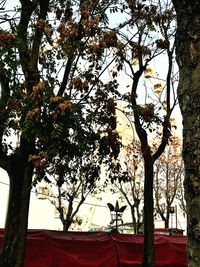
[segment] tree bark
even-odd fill
[[[155,266],[154,247],[154,224],[153,211],[154,207],[153,200],[153,179],[154,175],[153,170],[153,160],[151,156],[149,154],[148,158],[146,155],[144,158],[145,177],[144,196],[144,204],[145,202],[144,209],[144,251],[143,258],[142,267],[153,267]]]
[[[23,159],[18,156],[11,158],[10,165],[8,172],[10,180],[10,186],[8,206],[8,211],[6,221],[5,230],[2,248],[0,258],[0,267],[22,267],[23,263],[25,248],[25,241],[28,222],[28,215],[30,196],[31,184],[32,180],[33,168],[29,162],[25,162]]]
[[[168,210],[165,218],[165,222],[164,220],[165,224],[165,228],[169,228],[169,221],[170,215],[169,217],[169,213]]]
[[[136,96],[136,90],[140,77],[143,72],[142,68],[135,74],[134,79],[132,87],[131,97],[132,107],[134,112],[135,126],[137,134],[140,140],[141,146],[141,150],[143,155],[144,161],[144,220],[144,250],[142,263],[142,267],[155,267],[154,239],[154,225],[153,212],[154,208],[153,197],[153,182],[154,176],[153,167],[155,161],[164,150],[166,144],[165,144],[164,140],[158,149],[157,153],[153,155],[150,148],[148,144],[148,138],[146,130],[141,126],[140,119],[135,96]],[[163,133],[165,130],[165,122],[164,127]]]
[[[74,198],[72,197],[70,197],[68,205],[68,208],[66,216],[63,227],[63,231],[68,231],[70,226],[71,226],[71,225],[73,218],[72,214],[73,212],[73,204]]]
[[[178,96],[183,119],[183,156],[185,167],[185,179],[184,183],[185,189],[185,195],[187,210],[187,223],[188,245],[188,267],[198,267],[200,260],[200,178],[200,114],[199,116],[200,108],[200,30],[199,26],[200,16],[200,1],[196,0],[188,1],[182,1],[172,0],[176,10],[177,18],[176,51],[180,74],[180,77],[178,89]]]

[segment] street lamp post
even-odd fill
[[[173,228],[173,215],[175,211],[175,210],[174,206],[170,206],[169,209],[169,213],[171,216],[171,228]]]
[[[115,229],[118,233],[118,229],[119,221],[122,225],[123,224],[122,215],[127,206],[128,205],[125,205],[121,207],[119,207],[119,204],[117,200],[116,203],[115,208],[111,203],[107,203],[107,205],[110,211],[111,219],[110,225],[112,226],[114,225],[116,226],[112,229],[114,230]]]

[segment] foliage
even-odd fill
[[[42,7],[36,6],[32,8],[32,17],[30,16],[29,26],[26,36],[17,27],[18,19],[13,19],[11,33],[2,33],[1,38],[1,55],[3,64],[2,75],[10,77],[8,92],[4,92],[2,87],[2,98],[6,98],[2,105],[2,143],[3,151],[15,154],[16,146],[8,146],[6,136],[14,132],[19,138],[33,136],[35,140],[35,153],[29,156],[29,160],[34,164],[37,173],[42,176],[49,163],[58,164],[58,169],[63,170],[62,163],[58,163],[58,157],[67,163],[77,154],[79,158],[96,144],[101,138],[101,130],[97,130],[97,124],[104,125],[109,123],[106,113],[106,106],[109,101],[108,94],[111,89],[114,95],[117,86],[116,81],[104,85],[99,77],[102,68],[105,55],[104,50],[113,47],[114,43],[110,44],[105,36],[113,33],[107,32],[103,28],[97,28],[101,25],[107,26],[104,16],[100,17],[103,7],[96,3],[90,4],[83,1],[81,10],[70,1],[62,1],[56,4],[51,1],[51,10],[55,9],[56,13],[51,12],[48,20],[41,18],[39,12]],[[34,72],[34,79],[37,75],[35,84],[22,76],[23,67]],[[22,63],[18,60],[20,53],[32,60]],[[109,141],[111,145],[115,135],[104,127],[110,137]],[[95,45],[101,48],[101,52],[93,50]],[[62,77],[60,72],[65,72]],[[88,67],[82,67],[85,63]],[[111,151],[107,147],[107,153]],[[24,43],[23,37],[27,38]],[[37,40],[38,35],[42,37]]]

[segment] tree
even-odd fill
[[[29,202],[34,172],[39,180],[48,179],[45,174],[48,170],[56,173],[63,172],[58,177],[58,183],[62,184],[64,175],[68,170],[67,162],[77,157],[81,158],[84,154],[89,152],[91,148],[100,147],[100,153],[106,155],[111,152],[112,156],[117,157],[119,146],[114,128],[109,126],[111,118],[113,122],[112,112],[107,116],[107,109],[110,96],[115,94],[117,83],[115,78],[105,83],[101,80],[101,76],[105,72],[107,53],[115,49],[116,44],[116,33],[108,27],[108,18],[105,11],[116,1],[92,1],[82,0],[77,2],[73,1],[25,0],[20,0],[18,7],[11,11],[7,1],[0,1],[1,12],[0,16],[1,24],[5,28],[0,30],[0,52],[1,56],[0,69],[1,94],[0,99],[0,167],[7,171],[10,181],[10,191],[4,238],[0,258],[0,267],[23,267],[23,259],[28,216]],[[97,124],[104,125],[104,130],[96,128]]]
[[[141,144],[141,150],[144,161],[144,250],[142,267],[149,267],[155,266],[154,245],[154,221],[153,210],[154,212],[153,197],[154,163],[164,151],[169,139],[171,132],[170,117],[176,101],[171,103],[173,98],[171,92],[173,87],[171,86],[172,78],[174,43],[173,39],[174,29],[172,23],[174,16],[173,9],[168,2],[165,7],[161,5],[161,1],[158,1],[158,7],[155,5],[141,4],[134,0],[134,4],[129,2],[129,6],[132,12],[132,19],[141,18],[137,24],[137,32],[131,35],[131,30],[129,33],[130,36],[128,49],[126,49],[126,53],[121,53],[121,60],[125,65],[125,70],[131,81],[130,91],[124,96],[124,100],[128,100],[129,106],[132,110],[134,118],[135,129]],[[159,112],[163,107],[159,98],[157,100],[152,100],[152,94],[148,91],[145,92],[141,90],[141,84],[139,82],[145,71],[149,70],[148,67],[150,61],[163,52],[164,50],[168,60],[168,68],[166,78],[166,86],[160,95],[164,96],[163,91],[166,92],[165,97],[166,107],[163,113]],[[156,135],[162,137],[156,148],[151,147],[151,132],[161,132]],[[160,29],[161,38],[156,38],[151,32],[156,29]],[[141,103],[141,91],[143,92],[143,106]],[[152,73],[145,76],[150,78]],[[128,67],[130,72],[126,71]],[[153,40],[153,35],[155,39]]]
[[[122,193],[126,200],[131,210],[132,219],[134,228],[134,233],[139,233],[141,227],[143,226],[144,222],[143,211],[142,204],[144,204],[143,200],[144,194],[143,179],[144,175],[143,168],[143,159],[140,151],[138,142],[135,139],[132,144],[127,145],[125,149],[126,150],[126,154],[124,163],[126,168],[125,171],[126,175],[124,175],[125,179],[120,180],[120,192]]]
[[[182,158],[182,172],[181,181],[181,185],[178,190],[177,192],[177,196],[176,196],[179,202],[179,206],[181,210],[184,217],[186,217],[186,212],[187,214],[186,207],[186,203],[184,193],[184,184],[185,174],[183,160]]]
[[[200,8],[200,2],[196,0],[188,1],[182,1],[172,0],[176,11],[177,19],[176,48],[177,61],[178,63],[180,76],[178,90],[178,95],[183,121],[183,157],[185,169],[185,193],[187,213],[188,257],[188,266],[194,267],[199,265],[200,245],[199,239],[200,237],[200,216],[199,212],[200,202],[200,178],[200,168],[199,170],[200,162],[200,133],[199,106],[200,92],[199,73],[200,51],[199,30]]]
[[[91,153],[87,158],[74,159],[68,166],[71,165],[71,170],[64,174],[62,180],[63,178],[62,184],[58,184],[61,179],[58,179],[58,174],[54,173],[54,175],[49,176],[49,180],[47,184],[51,186],[50,191],[44,199],[48,199],[53,206],[54,206],[58,213],[63,226],[63,231],[68,231],[76,216],[81,206],[89,195],[93,193],[96,187],[96,183],[100,178],[100,166],[99,161],[95,161],[95,155]],[[40,189],[38,193],[36,188],[36,194],[40,194]],[[46,188],[43,184],[41,188]],[[38,188],[39,190],[41,185],[40,184]]]
[[[182,187],[183,166],[182,162],[181,153],[180,140],[176,137],[172,137],[170,140],[169,145],[164,154],[159,158],[155,164],[155,180],[154,184],[155,200],[155,210],[156,214],[160,215],[161,219],[165,222],[165,228],[169,228],[169,223],[171,208],[173,205],[174,200],[178,200],[178,192],[180,192]]]
[[[111,181],[113,180],[111,191],[115,193],[121,194],[127,203],[130,208],[131,212],[132,221],[133,229],[135,234],[139,233],[140,229],[144,225],[143,216],[143,204],[144,206],[143,198],[144,194],[143,179],[144,175],[143,168],[143,159],[140,151],[140,147],[138,141],[133,140],[133,142],[121,148],[121,153],[120,155],[121,159],[119,163],[114,167],[111,176]],[[114,174],[117,177],[113,177]]]

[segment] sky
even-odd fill
[[[38,199],[38,198],[34,192],[35,190],[34,188],[32,189],[30,205],[29,220],[28,229],[52,229],[61,230],[62,226],[60,220],[54,218],[55,214],[55,210],[54,208],[47,199],[45,200]],[[93,223],[97,225],[108,225],[110,221],[110,215],[109,210],[106,204],[108,201],[114,204],[117,199],[117,196],[113,196],[113,194],[102,194],[102,199],[98,199],[90,197],[86,199],[85,203],[80,210],[80,214],[84,217],[85,213],[89,212],[91,208],[96,206],[95,213],[93,219]],[[7,209],[7,204],[9,193],[9,180],[7,175],[5,171],[0,168],[0,228],[4,228]],[[127,211],[128,216],[129,211]]]

